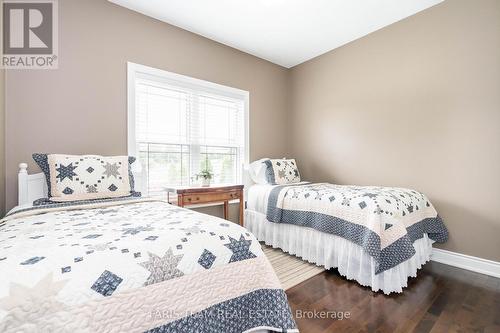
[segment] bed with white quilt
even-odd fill
[[[271,266],[254,236],[244,228],[228,221],[171,205],[161,200],[139,198],[127,182],[135,182],[125,174],[131,171],[125,160],[86,161],[85,157],[80,161],[56,157],[55,162],[42,156],[43,163],[49,163],[46,175],[27,175],[25,164],[20,171],[20,205],[0,221],[0,332],[225,332],[266,331],[291,332],[297,331],[285,294]],[[127,192],[131,195],[101,198],[97,194],[106,192],[105,188]],[[47,183],[53,196],[31,203],[43,187],[47,193]],[[81,200],[71,200],[76,195]],[[64,196],[64,200],[52,198]]]
[[[418,268],[430,260],[433,242],[445,242],[448,237],[447,229],[428,198],[423,194],[411,189],[388,187],[339,185],[327,183],[313,183],[301,181],[295,160],[280,159],[276,160],[264,159],[252,163],[250,173],[256,184],[249,188],[247,199],[247,209],[245,213],[245,225],[260,241],[328,269],[337,268],[340,274],[376,291],[381,291],[385,293],[400,292],[408,285],[408,277],[416,277]]]

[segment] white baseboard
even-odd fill
[[[500,262],[498,262],[458,253],[445,250],[439,249],[434,248],[431,256],[431,260],[441,263],[460,268],[484,274],[495,277],[500,278]]]

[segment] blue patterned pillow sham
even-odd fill
[[[48,190],[48,197],[51,197],[50,176],[50,172],[48,162],[48,154],[40,153],[35,153],[31,155],[34,161],[35,161],[42,171],[44,173]]]
[[[295,159],[270,159],[262,162],[266,165],[266,178],[269,184],[277,185],[284,184],[288,184],[297,183],[301,181],[300,175]]]
[[[136,159],[131,156],[113,156],[107,157],[95,155],[69,155],[47,154],[34,153],[32,156],[35,162],[38,164],[45,176],[48,190],[48,198],[53,201],[70,201],[100,199],[111,197],[121,197],[139,193],[134,190],[135,181],[131,169],[131,165]]]

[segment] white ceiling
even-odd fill
[[[112,2],[179,27],[288,68],[292,67],[409,16],[443,1],[444,0],[109,0]]]

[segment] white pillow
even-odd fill
[[[250,163],[249,168],[249,174],[251,178],[255,183],[260,184],[268,184],[268,182],[266,176],[266,168],[267,168],[264,162],[265,161],[269,160],[269,158],[263,158],[261,159]]]

